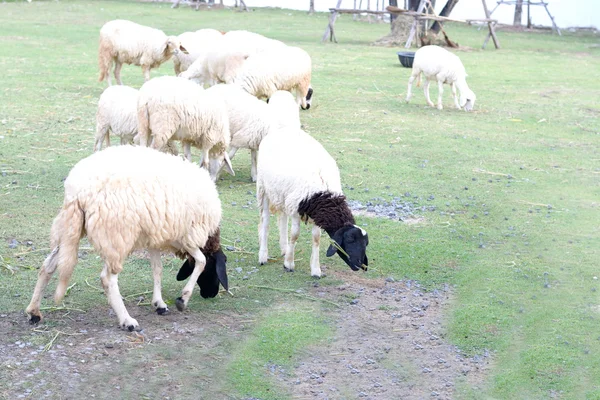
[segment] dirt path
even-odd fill
[[[219,376],[226,364],[233,344],[243,339],[250,327],[238,322],[253,318],[237,315],[202,315],[173,313],[163,317],[149,315],[146,308],[128,307],[133,317],[141,313],[146,327],[144,336],[123,332],[117,329],[107,305],[103,305],[85,314],[53,312],[51,319],[33,331],[22,313],[0,314],[0,393],[0,397],[8,399],[30,398],[69,399],[91,398],[102,399],[127,398],[151,399],[198,398],[198,393],[217,399],[235,399],[223,387]],[[294,371],[284,371],[276,366],[265,366],[275,381],[298,399],[453,399],[462,384],[476,385],[483,380],[490,360],[487,356],[468,358],[444,339],[443,310],[452,295],[448,290],[424,291],[417,283],[409,281],[369,280],[348,271],[335,273],[345,285],[313,288],[311,295],[340,303],[343,307],[332,311],[330,317],[335,323],[335,335],[324,347],[304,350]],[[58,333],[57,340],[49,351],[44,351],[44,346]]]

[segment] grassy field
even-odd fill
[[[62,181],[75,163],[92,152],[96,102],[105,85],[97,81],[97,44],[99,27],[108,20],[124,17],[174,34],[209,27],[225,30],[248,29],[306,49],[313,58],[314,107],[300,115],[304,126],[337,159],[347,197],[362,202],[382,203],[396,197],[418,204],[422,223],[408,224],[385,218],[358,217],[358,222],[369,231],[370,270],[360,276],[378,281],[387,278],[415,280],[430,290],[449,284],[454,296],[443,320],[448,341],[470,355],[491,352],[493,363],[484,383],[457,386],[456,398],[539,399],[543,398],[600,399],[600,307],[598,263],[600,259],[600,52],[598,36],[566,34],[498,32],[502,50],[478,50],[486,34],[471,27],[448,25],[452,39],[474,50],[458,53],[469,74],[468,83],[478,97],[474,113],[453,110],[449,87],[445,91],[443,111],[427,107],[420,88],[409,105],[403,102],[410,70],[400,67],[394,49],[369,46],[388,32],[389,25],[354,22],[344,15],[335,25],[339,44],[319,43],[328,16],[275,9],[240,13],[229,10],[195,12],[185,7],[171,11],[168,4],[154,3],[81,1],[0,3],[0,186],[0,313],[15,315],[26,309],[40,266],[48,251],[49,227],[62,202]],[[335,333],[335,307],[264,287],[308,293],[315,284],[309,273],[310,230],[303,226],[299,242],[295,274],[284,273],[279,262],[256,269],[258,244],[255,188],[249,178],[249,156],[244,153],[233,159],[236,177],[226,177],[217,184],[224,208],[223,243],[236,251],[228,251],[230,278],[236,296],[205,301],[195,294],[188,318],[224,315],[247,322],[248,328],[222,340],[228,354],[211,375],[220,385],[213,391],[235,398],[283,399],[292,395],[267,373],[266,364],[283,365],[292,370],[308,343],[321,350]],[[101,262],[84,240],[73,288],[64,304],[86,311],[109,308],[98,283]],[[145,259],[132,255],[119,281],[124,296],[147,291],[153,284]],[[165,257],[164,297],[171,305],[182,286],[174,280],[180,261]],[[325,257],[321,256],[327,276],[319,281],[320,286],[339,285],[346,265],[339,259]],[[144,82],[140,67],[123,66],[124,83],[138,88]],[[178,393],[181,398],[207,389],[200,384]],[[174,74],[170,61],[151,75]],[[152,329],[150,317],[137,317],[143,328]],[[271,249],[276,248],[275,222],[271,223]],[[58,313],[46,313],[48,326]],[[109,326],[116,330],[116,319],[109,317]],[[36,333],[23,330],[29,341]]]

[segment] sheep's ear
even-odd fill
[[[224,168],[226,172],[233,176],[235,176],[235,173],[232,167],[231,161],[227,153],[225,151],[224,156],[224,164],[223,168]]]
[[[227,258],[225,254],[220,250],[215,254],[216,262],[216,270],[219,281],[225,290],[229,290],[228,287],[228,278],[226,270],[226,264]]]
[[[184,46],[180,44],[179,46],[179,50],[183,52],[185,54],[189,54],[189,52]]]
[[[343,227],[336,232],[332,238],[340,247],[342,247],[343,241]],[[328,249],[325,256],[330,257],[337,253],[337,248],[332,244],[331,244]]]
[[[364,259],[363,261],[364,265],[368,266],[368,258],[366,254],[365,253]]]
[[[184,263],[180,269],[176,277],[177,281],[181,281],[187,279],[192,273],[195,267],[195,260],[192,258],[188,258]]]

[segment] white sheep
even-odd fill
[[[106,147],[110,146],[110,142],[109,131],[119,137],[122,145],[134,142],[133,138],[137,133],[138,128],[137,113],[137,104],[138,90],[127,86],[122,86],[110,86],[104,90],[100,97],[96,114],[96,134],[95,138],[94,151],[99,151],[102,147],[102,142],[106,140]]]
[[[230,133],[228,116],[226,106],[222,98],[206,91],[196,84],[185,79],[169,76],[163,76],[148,81],[140,88],[137,107],[138,117],[138,139],[141,146],[150,146],[155,149],[160,149],[171,140],[177,140],[183,142],[186,158],[191,161],[190,145],[202,150],[202,167],[209,169],[209,152],[213,158],[226,163],[227,172],[234,174],[227,152],[231,138]],[[217,175],[211,175],[214,180]]]
[[[188,52],[188,54],[181,52],[179,52],[173,56],[173,59],[175,74],[178,75],[188,69],[196,59],[203,55],[214,46],[222,40],[223,32],[213,29],[201,29],[194,32],[186,32],[179,35],[178,39],[180,43]]]
[[[443,110],[442,102],[443,84],[447,83],[451,85],[453,97],[456,108],[460,109],[463,108],[467,111],[471,111],[474,106],[476,98],[475,94],[471,91],[466,82],[467,75],[464,67],[458,56],[441,47],[433,45],[424,46],[417,50],[414,58],[411,77],[409,78],[406,102],[409,102],[412,96],[412,85],[414,80],[417,79],[417,86],[420,86],[421,73],[425,76],[424,92],[428,106],[434,107],[434,103],[430,100],[429,89],[430,81],[437,81],[438,85],[438,94],[437,109]],[[460,91],[460,104],[457,96],[456,89]]]
[[[243,50],[220,47],[216,49],[211,49],[200,55],[187,70],[177,76],[198,82],[201,85],[205,85],[212,86],[219,83],[231,83],[239,73],[250,53]]]
[[[223,99],[226,105],[229,122],[229,128],[231,136],[229,147],[228,157],[231,161],[239,149],[243,148],[251,150],[251,178],[254,183],[256,180],[256,162],[258,149],[261,141],[272,129],[274,119],[269,109],[268,104],[251,95],[236,85],[218,84],[207,89],[206,92]],[[218,176],[220,171],[225,165],[222,159],[211,158],[209,170],[211,176]]]
[[[335,161],[318,141],[300,129],[289,129],[272,133],[263,138],[259,149],[257,179],[257,198],[260,211],[259,234],[259,261],[261,265],[266,263],[268,258],[268,231],[270,212],[279,213],[280,252],[284,255],[284,268],[288,271],[294,271],[294,248],[299,235],[301,220],[313,224],[312,235],[311,276],[320,277],[319,249],[321,229],[325,230],[332,239],[332,243],[325,254],[329,257],[336,253],[354,270],[361,268],[366,270],[368,263],[366,248],[368,241],[367,233],[361,228],[355,225],[355,221],[342,192],[339,171]],[[288,242],[288,217],[292,218],[291,229],[291,237]]]
[[[239,85],[251,94],[259,98],[268,98],[278,90],[295,91],[297,103],[304,109],[310,108],[313,91],[311,84],[312,62],[307,52],[297,47],[287,46],[273,50],[268,50],[249,56],[240,72],[233,82]]]
[[[220,83],[231,83],[240,72],[243,65],[249,56],[255,54],[267,51],[275,51],[287,47],[284,43],[275,39],[271,39],[256,33],[242,30],[237,30],[224,33],[221,39],[213,41],[211,48],[206,50],[203,54],[196,58],[196,61],[183,73],[178,76],[197,81],[201,84],[211,86]]]
[[[98,151],[102,149],[102,142],[105,141],[107,147],[110,146],[110,139],[109,132],[119,137],[121,145],[133,143],[133,140],[138,131],[137,106],[138,90],[127,86],[116,85],[118,86],[110,86],[104,90],[100,97],[96,114],[96,129],[94,151]],[[174,155],[179,155],[176,147],[170,140],[162,150],[170,153]]]
[[[150,80],[150,69],[159,67],[163,63],[169,60],[172,55],[180,51],[187,53],[186,49],[180,44],[178,38],[174,36],[167,36],[163,31],[126,20],[113,20],[104,24],[100,31],[99,50],[98,56],[100,73],[99,82],[107,79],[109,87],[111,85],[110,68],[115,62],[114,74],[118,84],[122,85],[120,73],[123,64],[133,64],[142,67],[145,81]]]
[[[218,276],[224,288],[228,290],[225,257],[220,248],[221,205],[217,191],[207,172],[180,158],[145,148],[130,146],[116,146],[94,154],[76,163],[64,183],[65,193],[63,206],[52,224],[50,246],[53,250],[43,263],[27,312],[32,324],[41,321],[40,303],[43,293],[53,273],[58,269],[59,279],[55,294],[55,302],[61,302],[78,259],[78,245],[84,234],[105,263],[100,278],[109,302],[117,316],[120,328],[131,330],[139,330],[139,323],[127,313],[118,286],[118,276],[128,255],[135,249],[148,249],[154,280],[152,303],[160,315],[169,311],[162,298],[161,289],[162,266],[160,251],[170,251],[181,257],[192,257],[195,263],[191,278],[184,286],[181,297],[176,300],[177,309],[183,310],[191,297],[195,282],[205,282],[204,297],[214,297],[218,292],[218,281],[214,288],[214,275]]]

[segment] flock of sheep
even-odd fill
[[[100,278],[109,302],[117,316],[120,327],[130,331],[139,330],[139,323],[127,313],[118,286],[118,276],[128,255],[135,249],[147,249],[154,278],[152,303],[159,315],[169,311],[161,293],[161,251],[168,251],[186,260],[177,276],[178,281],[189,278],[175,304],[180,311],[186,308],[197,281],[202,297],[215,297],[221,285],[228,292],[226,257],[220,246],[221,204],[215,183],[222,169],[234,174],[231,158],[239,148],[249,148],[252,154],[251,178],[256,182],[259,211],[259,263],[266,264],[269,254],[267,245],[270,213],[278,214],[280,254],[284,256],[284,269],[294,271],[294,251],[302,221],[313,224],[312,235],[311,276],[320,277],[319,247],[322,228],[332,239],[326,256],[337,254],[354,270],[367,269],[368,234],[356,224],[342,191],[339,170],[335,161],[319,142],[300,128],[299,108],[308,109],[312,95],[310,57],[304,50],[246,31],[223,32],[207,29],[185,33],[177,37],[166,36],[162,31],[123,20],[105,23],[100,32],[99,59],[100,81],[107,79],[109,86],[100,97],[96,116],[97,128],[94,153],[76,164],[65,181],[64,203],[51,228],[50,253],[43,263],[27,312],[31,323],[38,323],[42,317],[40,310],[41,297],[53,273],[58,269],[59,279],[55,294],[55,301],[62,301],[78,258],[79,241],[85,235],[105,263]],[[122,85],[120,74],[123,63],[142,66],[145,82],[139,90]],[[173,57],[177,76],[166,76],[150,79],[150,71]],[[111,134],[120,137],[122,144],[134,142],[137,146],[109,147]],[[191,162],[191,146],[201,150],[200,167]],[[110,70],[113,64],[117,86],[111,86]],[[182,143],[185,159],[178,157],[177,141]],[[108,148],[101,150],[104,141]]]
[[[335,161],[319,142],[301,129],[299,108],[309,109],[312,96],[310,56],[302,49],[247,31],[222,32],[208,28],[169,37],[159,30],[124,20],[106,22],[100,31],[99,58],[100,81],[107,80],[109,86],[100,96],[96,117],[96,135],[93,154],[77,163],[66,178],[63,205],[51,228],[51,253],[44,261],[27,311],[31,324],[41,321],[40,305],[42,294],[54,272],[60,271],[54,300],[61,302],[78,258],[79,241],[85,235],[104,261],[101,282],[122,329],[139,330],[139,323],[127,313],[118,286],[118,276],[128,255],[135,249],[147,249],[154,278],[152,303],[159,315],[169,311],[161,293],[161,251],[168,251],[186,260],[177,276],[178,281],[189,278],[175,304],[180,311],[186,308],[197,281],[202,297],[216,297],[221,285],[228,292],[226,257],[220,246],[221,205],[215,183],[222,169],[234,175],[231,159],[240,147],[251,150],[251,179],[256,182],[259,211],[259,264],[266,264],[270,213],[278,214],[279,244],[285,270],[294,271],[294,251],[302,221],[312,224],[311,276],[320,277],[319,247],[322,228],[330,236],[331,244],[325,254],[329,257],[337,253],[353,270],[367,269],[368,234],[356,224],[342,191],[339,170]],[[476,97],[466,84],[466,72],[458,57],[437,46],[425,46],[416,52],[406,100],[410,100],[413,81],[423,74],[426,80],[425,93],[428,104],[434,106],[429,97],[429,82],[436,79],[439,89],[437,109],[442,109],[441,97],[444,82],[451,85],[456,107],[472,110]],[[146,81],[139,90],[122,85],[120,74],[123,63],[141,66]],[[150,79],[150,70],[173,58],[176,76],[166,76]],[[110,134],[120,137],[121,144],[135,143],[139,146],[110,147]],[[191,146],[201,150],[200,167],[191,162]],[[177,141],[182,143],[185,159],[178,157]],[[110,71],[113,65],[117,86],[111,86]]]

